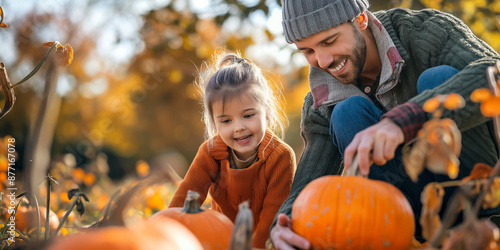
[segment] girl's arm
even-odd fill
[[[184,201],[187,195],[188,190],[194,191],[200,194],[200,200],[202,204],[205,201],[208,191],[218,171],[218,165],[216,161],[210,156],[209,151],[207,145],[207,141],[200,146],[200,147],[190,167],[186,174],[184,179],[179,186],[176,191],[168,207],[181,207],[184,205]]]
[[[266,195],[262,204],[262,209],[259,215],[259,223],[255,227],[253,235],[253,247],[265,248],[265,243],[269,236],[269,230],[274,218],[282,203],[288,196],[290,192],[292,182],[296,164],[295,155],[291,147],[285,144],[282,144],[275,149],[268,159],[266,165],[266,177],[268,181]]]

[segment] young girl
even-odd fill
[[[199,83],[203,94],[204,121],[209,139],[202,144],[185,177],[176,191],[168,207],[182,207],[189,189],[198,192],[204,202],[208,193],[212,196],[211,209],[222,212],[234,222],[238,211],[238,204],[249,199],[254,221],[253,246],[257,248],[265,248],[265,243],[269,236],[269,229],[280,206],[289,194],[296,165],[295,156],[291,147],[277,137],[273,131],[279,127],[282,133],[283,126],[280,122],[276,98],[259,68],[248,60],[230,52],[220,55],[212,71],[208,70],[209,80],[205,83],[202,76]]]

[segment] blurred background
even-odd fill
[[[262,68],[269,80],[280,88],[283,95],[282,105],[289,119],[284,140],[292,146],[298,159],[304,145],[299,134],[300,114],[303,98],[309,90],[307,79],[307,62],[294,46],[286,43],[282,34],[281,19],[281,2],[277,0],[98,0],[72,1],[68,0],[20,1],[0,0],[7,28],[0,28],[0,62],[4,63],[12,82],[17,82],[29,73],[45,55],[48,49],[41,46],[44,42],[53,41],[70,44],[74,50],[74,59],[71,65],[54,73],[44,66],[34,77],[16,89],[16,102],[11,112],[0,120],[0,138],[15,138],[17,155],[16,170],[19,182],[28,169],[58,169],[70,176],[73,185],[90,187],[103,178],[107,178],[109,183],[117,183],[130,176],[146,176],[149,170],[167,164],[182,177],[205,138],[198,93],[193,83],[201,63],[221,48],[239,52]],[[500,13],[500,0],[370,0],[371,11],[397,7],[416,9],[435,8],[454,14],[466,22],[476,35],[492,46],[496,51],[500,51],[499,17]],[[108,194],[114,190],[101,186],[101,192]],[[0,95],[0,103],[6,100]]]

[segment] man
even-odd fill
[[[401,159],[401,146],[413,139],[431,115],[422,110],[423,102],[438,94],[458,93],[466,99],[466,105],[463,109],[445,112],[443,116],[455,121],[462,134],[462,151],[459,159],[461,164],[458,179],[467,176],[475,163],[482,162],[492,166],[498,159],[497,145],[492,132],[491,120],[481,115],[478,104],[470,101],[470,94],[475,88],[488,87],[485,69],[500,59],[498,53],[474,35],[464,23],[451,15],[434,10],[413,11],[404,9],[394,9],[372,13],[367,11],[369,4],[367,0],[283,0],[283,28],[287,43],[294,43],[304,55],[310,65],[309,80],[311,91],[305,98],[302,111],[301,134],[305,143],[305,147],[298,165],[290,196],[282,205],[271,230],[270,238],[276,249],[309,248],[310,244],[307,240],[292,232],[290,228],[290,219],[292,204],[305,185],[320,176],[341,174],[344,166],[349,168],[356,154],[359,161],[359,170],[370,178],[387,181],[401,190],[408,199],[415,213],[417,239],[422,240],[419,219],[421,210],[420,193],[428,182],[450,180],[445,176],[432,173],[425,169],[416,184],[411,181],[404,170]],[[482,215],[499,213],[499,208],[481,212]],[[445,204],[454,189],[446,189]]]

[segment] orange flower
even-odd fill
[[[67,193],[68,192],[62,192],[60,195],[60,200],[65,203],[69,203],[72,201],[70,200],[69,199]]]
[[[107,204],[109,200],[109,198],[107,194],[102,194],[99,198],[97,202],[97,208],[100,210],[102,210]]]
[[[159,192],[155,192],[152,196],[147,199],[147,207],[148,207],[152,209],[156,209],[160,210],[164,209],[165,205],[165,201],[161,197]]]
[[[150,169],[149,164],[146,162],[142,160],[139,160],[136,164],[136,170],[137,174],[141,177],[145,177],[145,176],[149,175]]]
[[[86,173],[88,174],[85,174],[83,181],[86,186],[90,186],[95,183],[96,178],[95,174],[91,173]]]
[[[491,117],[500,115],[500,96],[494,96],[490,98],[483,101],[480,106],[481,112],[484,116]]]
[[[492,94],[490,90],[486,88],[480,88],[474,90],[471,95],[471,100],[475,102],[482,102],[492,97]]]
[[[84,180],[86,173],[85,175],[85,171],[82,169],[77,167],[73,169],[72,174],[73,180],[78,183],[84,182],[82,181]]]
[[[423,110],[429,113],[433,112],[438,109],[441,104],[441,102],[438,97],[434,97],[430,99],[429,99],[425,102],[423,106]]]
[[[0,155],[0,171],[4,172],[8,170],[8,165],[9,167],[8,163],[9,163],[7,158],[6,157],[2,155],[1,157]]]
[[[450,110],[452,110],[464,107],[465,105],[465,101],[462,96],[456,93],[450,93],[446,98],[443,103],[444,107]]]

